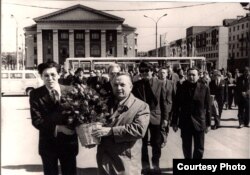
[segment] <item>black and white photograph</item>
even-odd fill
[[[176,171],[174,160],[196,160],[200,161],[208,159],[220,160],[241,159],[250,159],[250,115],[249,111],[250,89],[250,3],[246,1],[200,0],[196,1],[186,0],[175,1],[157,0],[17,0],[1,0],[1,120],[0,125],[1,175],[175,175]],[[184,164],[178,164],[177,170],[183,173],[184,170],[201,171],[200,174],[225,170],[227,175],[233,170],[238,174],[245,169],[249,172],[249,167],[230,164],[220,166],[217,171],[215,165],[209,165],[202,170],[201,163],[194,169]]]

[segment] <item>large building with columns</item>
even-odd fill
[[[107,13],[78,4],[46,15],[35,18],[34,20],[36,24],[24,28],[25,32],[26,67],[30,68],[48,60],[53,60],[61,64],[63,64],[66,58],[71,57],[135,57],[137,54],[137,33],[135,33],[136,28],[124,24],[124,19]]]

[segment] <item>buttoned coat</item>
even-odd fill
[[[206,128],[211,125],[211,111],[210,92],[209,88],[206,84],[201,82],[197,82],[197,85],[194,91],[194,95],[193,96],[191,95],[190,82],[186,80],[182,85],[178,87],[174,104],[172,123],[174,125],[178,125],[182,129],[186,129],[186,131],[191,132],[191,128],[197,131],[205,131]]]
[[[146,132],[149,122],[149,108],[147,104],[137,98],[131,93],[129,97],[124,104],[126,110],[119,113],[117,109],[110,118],[110,122],[108,126],[112,127],[112,134],[109,136],[102,137],[101,142],[97,149],[97,157],[98,171],[100,175],[141,175],[141,155],[142,139]],[[111,106],[111,111],[113,110],[113,106]]]

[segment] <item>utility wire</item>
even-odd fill
[[[144,11],[161,10],[167,10],[176,9],[185,8],[194,7],[208,5],[218,3],[216,2],[209,2],[211,3],[206,3],[191,5],[187,5],[174,7],[158,8],[141,9],[126,9],[120,10],[122,9],[118,10],[109,10],[111,9],[101,10],[102,11],[122,11],[120,12],[125,11]],[[55,9],[59,10],[64,8],[48,7],[44,6],[30,5],[23,4],[13,3],[7,2],[3,2],[4,4],[8,4],[20,6],[32,7],[36,8],[51,9]]]

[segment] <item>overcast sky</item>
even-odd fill
[[[158,24],[158,34],[162,34],[166,33],[166,40],[170,42],[177,39],[184,38],[186,33],[186,28],[192,26],[205,26],[222,25],[222,20],[226,18],[235,18],[241,15],[246,15],[247,11],[242,8],[239,2],[221,2],[212,3],[208,1],[204,3],[204,0],[195,3],[193,2],[166,2],[159,0],[157,2],[151,1],[116,1],[86,0],[82,1],[68,0],[61,1],[53,0],[2,0],[2,10],[1,19],[2,23],[1,36],[1,46],[2,52],[7,51],[16,51],[16,22],[18,23],[19,41],[19,47],[21,47],[24,41],[23,36],[23,27],[31,25],[35,23],[32,19],[73,5],[80,4],[118,16],[125,19],[124,23],[137,28],[136,32],[139,34],[138,39],[138,51],[147,51],[155,48],[155,22],[152,20],[143,16],[146,15],[156,20],[163,15],[167,13],[167,16],[161,18]],[[108,11],[110,10],[138,10],[136,11]],[[10,18],[12,13],[16,18]],[[160,8],[162,10],[156,10]]]

